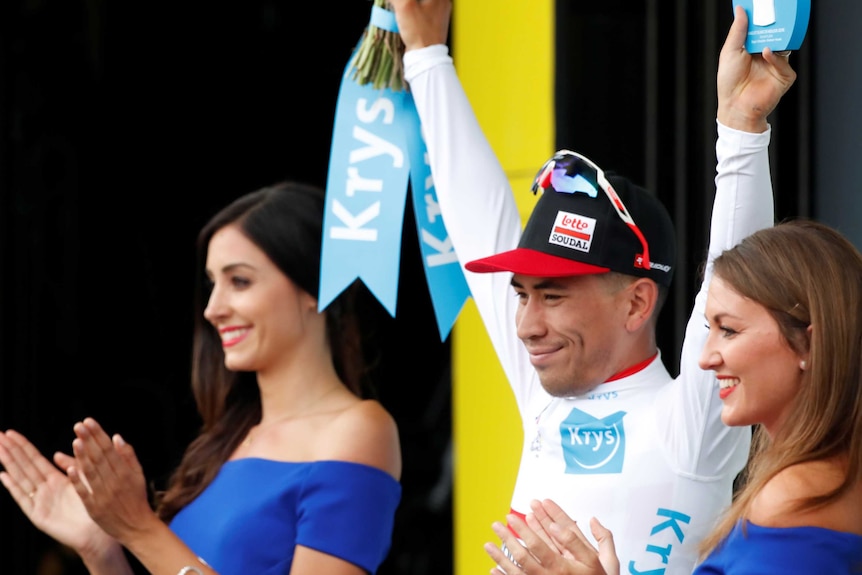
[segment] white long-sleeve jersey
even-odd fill
[[[699,369],[698,358],[707,336],[704,309],[712,259],[754,231],[774,224],[774,210],[767,149],[772,129],[760,134],[743,133],[718,124],[716,189],[705,278],[686,328],[678,378],[671,378],[659,356],[634,374],[603,384],[587,395],[557,399],[546,393],[516,332],[515,316],[518,303],[512,292],[510,273],[465,274],[479,312],[516,398],[524,433],[523,449],[511,506],[516,513],[528,513],[530,499],[551,498],[583,526],[594,516],[612,530],[623,573],[690,575],[697,558],[697,545],[732,498],[732,482],[747,460],[751,434],[749,427],[729,428],[720,421],[721,404],[713,372]],[[461,264],[516,247],[522,230],[517,207],[506,176],[483,133],[459,81],[446,46],[440,45],[407,52],[404,59],[406,75],[424,130],[438,201],[447,230]]]

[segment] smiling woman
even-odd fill
[[[199,261],[205,272],[197,293],[192,386],[202,425],[154,510],[150,508],[143,471],[131,446],[119,435],[109,437],[92,417],[75,424],[74,456],[56,454],[54,467],[18,432],[0,434],[1,481],[30,520],[40,529],[78,552],[91,573],[131,573],[123,548],[133,554],[150,573],[171,575],[184,570],[208,575],[258,573],[359,575],[376,572],[391,547],[395,513],[401,498],[401,454],[396,422],[377,400],[363,397],[364,359],[351,292],[345,292],[322,312],[317,307],[324,192],[316,187],[292,182],[267,187],[239,198],[216,214],[198,235]],[[343,528],[361,523],[362,529]]]
[[[225,366],[234,371],[258,371],[258,383],[264,378],[264,373],[273,368],[276,362],[291,360],[282,352],[302,344],[305,329],[323,317],[317,314],[315,297],[295,284],[248,237],[238,225],[227,225],[212,235],[207,253],[206,268],[211,287],[208,303],[202,315],[217,329],[225,356]]]
[[[722,419],[731,425],[757,425],[744,486],[710,538],[704,542],[704,551],[714,551],[704,562],[703,574],[723,573],[733,565],[744,565],[748,547],[757,545],[776,559],[774,573],[853,572],[862,566],[862,516],[846,511],[862,507],[862,370],[857,357],[862,344],[862,318],[846,311],[862,307],[862,254],[845,238],[830,226],[798,219],[754,234],[714,261],[714,275],[722,283],[709,297],[710,338],[703,355],[716,358],[707,367],[733,379],[734,390],[724,393]],[[739,535],[751,528],[750,542]]]
[[[785,330],[776,321],[775,314],[754,299],[741,295],[730,283],[718,277],[710,285],[705,313],[709,323],[709,336],[701,354],[700,367],[715,371],[720,387],[720,397],[723,401],[722,420],[726,425],[735,426],[762,424],[767,432],[775,433],[786,419],[793,399],[800,391],[803,373],[800,367],[809,355],[810,325],[801,323]]]

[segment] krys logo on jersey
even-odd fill
[[[625,435],[623,421],[626,411],[619,411],[600,420],[574,407],[565,420],[561,422],[559,427],[562,443],[562,449],[566,465],[566,474],[596,474],[621,473],[625,454]]]

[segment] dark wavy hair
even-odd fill
[[[202,273],[195,289],[192,373],[192,390],[202,423],[199,435],[188,446],[177,469],[173,473],[164,492],[156,494],[157,512],[167,522],[207,487],[223,464],[261,417],[261,405],[255,372],[232,372],[224,366],[224,354],[218,334],[203,316],[209,295],[208,282],[203,274],[210,240],[217,231],[228,225],[237,225],[242,233],[266,254],[275,265],[298,286],[316,298],[319,288],[321,243],[325,193],[317,187],[297,182],[282,182],[244,195],[218,212],[200,231],[197,240],[197,269]],[[367,389],[365,364],[355,306],[357,283],[338,296],[325,310],[328,338],[336,371],[344,384],[359,397]]]

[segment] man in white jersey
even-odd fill
[[[446,46],[451,0],[392,0],[405,48],[405,73],[421,119],[441,213],[479,311],[514,393],[524,429],[523,452],[511,504],[512,512],[525,515],[532,499],[552,498],[573,518],[585,524],[593,515],[612,531],[623,573],[689,574],[697,558],[697,544],[731,498],[733,481],[746,462],[751,430],[725,427],[720,420],[721,404],[714,375],[697,367],[706,332],[703,309],[711,272],[709,266],[689,320],[677,379],[668,374],[656,345],[656,319],[675,268],[674,230],[666,211],[652,195],[621,176],[606,174],[588,158],[561,150],[539,170],[533,190],[540,195],[523,233],[516,204],[506,176],[484,136],[460,84]],[[709,260],[753,231],[773,225],[774,210],[767,152],[771,132],[766,118],[796,78],[786,59],[769,54],[752,58],[743,49],[743,44],[723,49],[718,78],[719,89],[716,192],[710,233]]]

